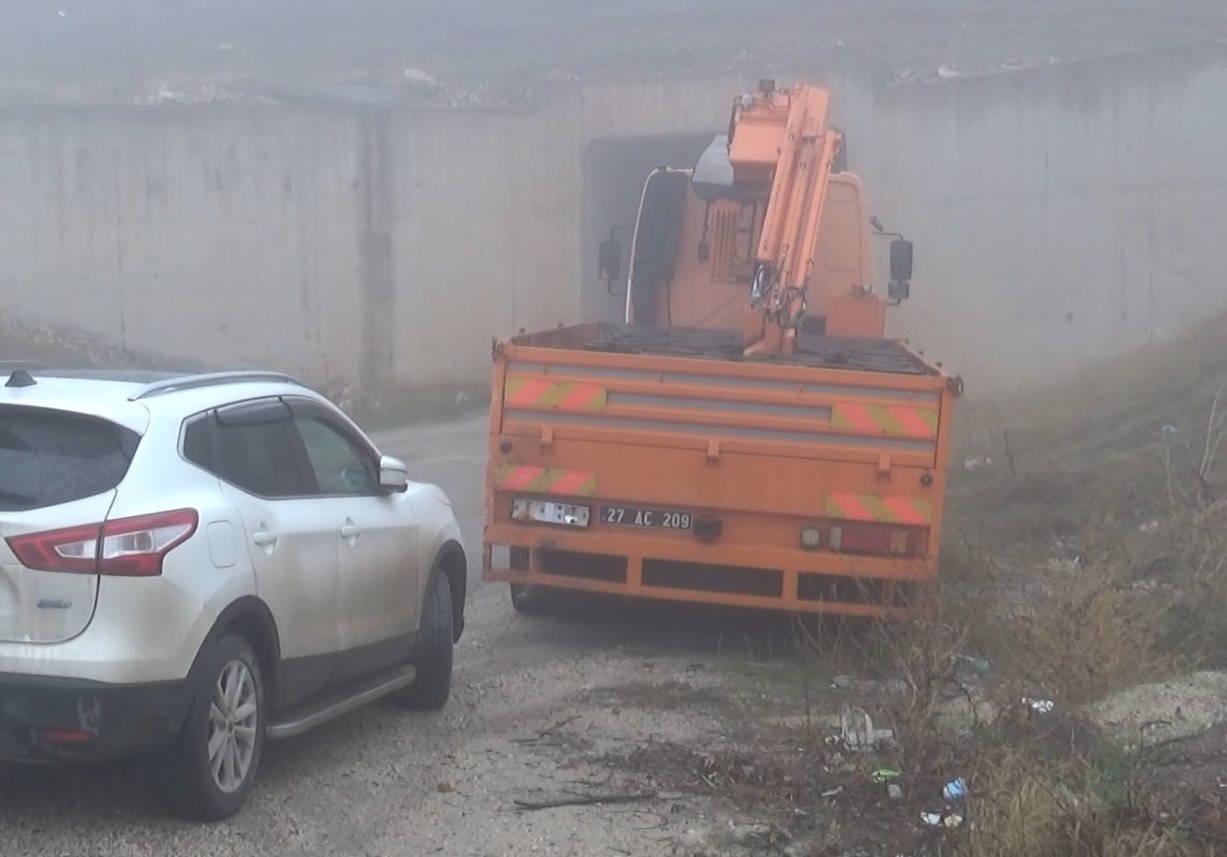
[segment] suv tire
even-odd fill
[[[182,816],[199,821],[219,821],[232,815],[239,809],[253,786],[262,756],[265,738],[266,704],[263,678],[258,661],[250,645],[240,636],[228,633],[203,655],[195,679],[195,691],[184,728],[155,773],[155,784],[169,800],[171,809]]]
[[[419,625],[419,634],[409,663],[415,667],[417,674],[413,684],[397,694],[397,702],[407,708],[415,710],[435,710],[443,707],[449,699],[453,665],[454,637],[454,617],[451,587],[443,573],[437,567],[431,575]]]

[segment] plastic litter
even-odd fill
[[[892,800],[897,801],[903,799],[903,790],[897,783],[889,783],[887,790],[888,797]]]
[[[821,797],[826,798],[833,798],[843,793],[843,786],[838,787],[821,792]]]
[[[876,783],[882,783],[897,779],[901,777],[901,771],[889,768],[880,768],[872,772],[871,779]]]
[[[1170,424],[1165,424],[1161,430],[1161,434],[1165,436],[1174,436],[1179,434],[1180,430],[1177,426]]]
[[[938,812],[922,812],[920,816],[922,823],[930,827],[944,827],[950,829],[956,828],[962,824],[963,818],[960,814],[954,813],[945,814]]]
[[[943,789],[943,796],[946,801],[952,803],[961,801],[965,799],[967,795],[967,786],[966,781],[962,778],[958,778],[947,783]]]
[[[879,744],[893,741],[894,737],[893,729],[876,729],[870,716],[863,709],[855,708],[847,708],[841,716],[841,727],[840,738],[846,746],[852,749],[867,749]]]
[[[1042,714],[1047,714],[1052,712],[1055,707],[1055,703],[1051,700],[1039,699],[1035,699],[1024,697],[1021,702],[1035,712]]]
[[[963,678],[981,678],[988,674],[992,668],[991,662],[983,658],[966,655],[955,655],[955,670],[957,675]]]

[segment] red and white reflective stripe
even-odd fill
[[[901,437],[924,439],[936,438],[939,422],[939,414],[936,408],[907,405],[876,405],[849,403],[839,403],[833,408],[831,424],[834,429],[874,436]]]
[[[855,521],[900,524],[912,526],[926,526],[932,521],[932,507],[929,501],[913,497],[839,493],[828,495],[826,502],[826,514],[829,518]]]
[[[554,494],[562,496],[594,496],[596,489],[596,475],[590,472],[527,466],[504,465],[497,470],[495,478],[495,487],[500,490],[510,490],[541,494]]]

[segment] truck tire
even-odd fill
[[[516,612],[527,615],[536,615],[542,613],[541,593],[538,588],[530,584],[521,584],[511,583],[510,588],[510,595],[513,608]]]
[[[444,573],[437,567],[432,574],[424,602],[418,635],[410,662],[417,672],[414,683],[396,694],[396,701],[404,707],[413,710],[436,710],[442,708],[449,699],[453,667],[454,639],[454,618],[451,588]]]
[[[176,814],[192,820],[211,822],[226,819],[241,807],[256,780],[265,741],[266,706],[264,682],[257,656],[243,637],[228,633],[204,654],[193,679],[196,686],[186,722],[178,738],[162,759],[155,761],[154,784]]]

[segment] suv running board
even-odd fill
[[[406,687],[412,684],[416,677],[416,669],[411,666],[405,666],[378,678],[374,684],[367,683],[360,685],[356,692],[342,697],[330,696],[317,707],[297,710],[291,713],[292,719],[276,723],[267,727],[266,736],[272,740],[292,738]]]

